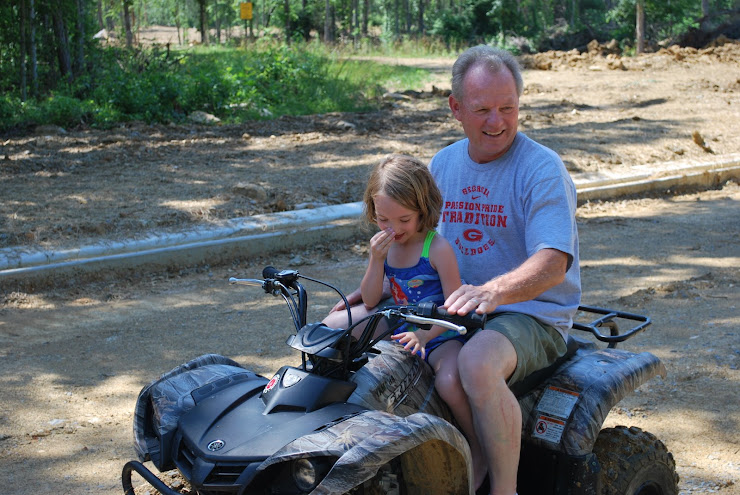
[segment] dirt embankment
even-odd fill
[[[201,124],[167,126],[130,123],[111,130],[67,130],[45,126],[28,135],[6,137],[0,141],[0,249],[17,247],[55,249],[82,245],[101,239],[135,238],[153,231],[174,230],[267,212],[360,200],[369,167],[388,152],[405,152],[427,160],[441,147],[463,136],[459,125],[450,114],[445,96],[452,60],[384,59],[392,63],[416,64],[433,72],[427,86],[417,89],[417,97],[389,97],[382,111],[360,114],[325,114],[235,125]],[[728,43],[707,50],[669,49],[635,58],[617,57],[600,48],[584,54],[550,52],[522,60],[526,67],[541,66],[549,70],[527,69],[521,105],[520,129],[559,153],[573,175],[676,160],[707,161],[740,150],[740,134],[736,129],[740,116],[740,44]],[[391,92],[406,88],[387,88]]]

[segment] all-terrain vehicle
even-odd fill
[[[135,447],[140,461],[131,461],[123,467],[122,480],[125,495],[134,495],[133,471],[164,495],[191,493],[203,495],[399,494],[474,494],[469,447],[447,407],[435,392],[433,372],[423,360],[384,338],[406,320],[422,328],[435,323],[464,333],[481,327],[486,317],[450,315],[431,304],[391,307],[340,330],[307,321],[308,295],[300,279],[321,283],[344,295],[334,286],[292,271],[267,267],[262,279],[230,279],[233,284],[255,285],[287,302],[297,331],[286,343],[301,353],[300,365],[283,367],[271,378],[263,377],[220,355],[204,355],[174,369],[144,388],[137,399],[134,422]],[[592,333],[606,348],[584,338],[569,337],[567,354],[552,366],[533,375],[513,387],[522,408],[523,426],[518,486],[519,494],[678,494],[674,459],[660,440],[637,428],[622,427],[601,429],[605,417],[616,403],[655,375],[665,375],[665,369],[656,356],[646,352],[637,354],[614,348],[619,343],[644,330],[651,322],[644,316],[583,306],[590,323],[576,323],[574,328]],[[149,460],[160,473],[177,468],[191,486],[183,492],[170,487],[143,464]],[[636,326],[621,334],[616,321],[625,320]],[[388,321],[388,330],[375,334],[382,319]]]

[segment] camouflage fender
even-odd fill
[[[614,405],[641,385],[657,375],[665,377],[666,371],[664,366],[655,355],[646,352],[637,354],[617,349],[603,349],[592,351],[578,350],[575,358],[564,365],[541,386],[520,399],[523,417],[523,440],[544,448],[578,456],[590,453],[606,416]]]
[[[343,494],[373,477],[383,465],[400,456],[404,472],[404,480],[409,494],[433,494],[472,493],[472,474],[467,468],[471,463],[469,447],[463,435],[449,423],[433,415],[418,413],[403,418],[381,411],[366,411],[316,433],[299,438],[283,447],[259,467],[261,471],[275,464],[298,458],[318,456],[336,456],[338,460],[324,479],[311,494],[316,495]]]
[[[418,356],[412,355],[396,342],[382,341],[375,346],[381,353],[371,356],[368,363],[351,378],[357,387],[348,401],[374,410],[379,410],[403,417],[419,412],[429,413],[451,422],[455,421],[448,408],[435,389],[435,376],[429,365]]]

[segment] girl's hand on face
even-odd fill
[[[394,239],[395,233],[390,227],[377,233],[370,239],[370,253],[371,257],[380,260],[385,260],[391,245]]]

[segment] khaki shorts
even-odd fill
[[[514,372],[508,381],[508,386],[516,383],[537,370],[547,367],[566,352],[566,344],[564,338],[554,327],[540,322],[536,319],[528,315],[512,312],[490,314],[484,330],[497,331],[506,337],[514,346],[517,356],[517,364]]]

